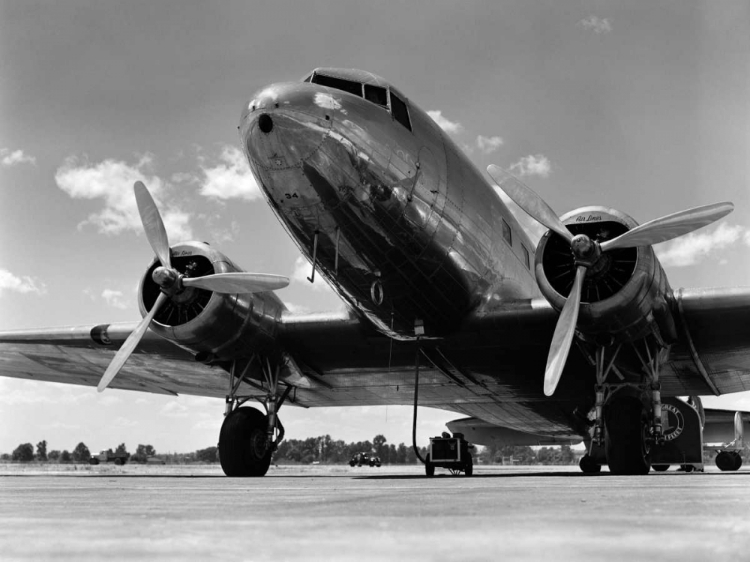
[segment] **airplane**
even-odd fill
[[[134,190],[146,236],[156,256],[141,277],[138,293],[141,322],[0,332],[0,376],[175,395],[181,394],[225,398],[224,418],[219,434],[220,463],[226,476],[266,475],[273,451],[285,433],[278,413],[283,404],[306,407],[415,404],[444,409],[513,436],[517,443],[583,441],[587,448],[580,469],[593,474],[606,465],[615,474],[647,474],[654,457],[662,464],[683,461],[689,444],[694,450],[701,432],[685,431],[690,443],[673,450],[675,428],[694,424],[701,414],[699,397],[750,390],[750,288],[673,290],[651,246],[702,228],[732,212],[732,203],[717,203],[675,213],[640,225],[624,212],[603,206],[585,206],[559,216],[538,195],[507,171],[489,165],[487,178],[425,111],[387,80],[358,69],[318,68],[301,80],[270,85],[255,92],[243,109],[237,131],[248,163],[272,211],[311,264],[310,282],[322,275],[347,305],[345,311],[320,313],[290,312],[275,292],[289,283],[284,276],[248,273],[214,247],[199,241],[171,243],[147,186],[137,181]],[[496,188],[547,229],[536,248]],[[263,408],[245,407],[252,399]]]

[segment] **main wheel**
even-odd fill
[[[269,446],[267,432],[267,417],[254,408],[237,408],[226,417],[221,427],[219,443],[219,456],[222,469],[227,476],[242,477],[255,477],[264,476],[268,470],[272,452]]]
[[[610,472],[620,475],[647,475],[650,469],[649,452],[645,439],[645,424],[643,418],[643,408],[639,399],[631,397],[623,397],[613,401],[607,408],[605,414],[605,451]]]
[[[579,467],[583,473],[589,474],[600,473],[601,471],[601,465],[594,461],[594,459],[590,455],[586,454],[581,457],[579,463]]]
[[[651,468],[655,471],[659,472],[663,472],[667,471],[670,467],[670,465],[666,464],[662,464],[658,465],[652,465]]]

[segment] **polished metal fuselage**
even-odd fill
[[[539,295],[532,268],[525,262],[524,252],[534,253],[525,233],[489,183],[456,145],[421,108],[409,102],[410,130],[395,119],[388,109],[355,95],[325,86],[304,82],[276,84],[256,92],[241,115],[240,134],[252,170],[269,203],[302,252],[353,309],[368,318],[380,332],[399,339],[415,338],[415,323],[424,323],[425,337],[441,337],[457,331],[468,313],[510,300],[534,298]],[[504,239],[502,220],[510,227],[512,240]]]

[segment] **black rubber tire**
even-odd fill
[[[643,406],[637,398],[626,396],[613,400],[608,406],[605,412],[605,452],[610,472],[619,475],[647,475],[650,469],[650,462],[648,456],[648,451],[644,437]]]
[[[468,460],[468,461],[464,469],[464,474],[469,477],[473,475],[473,460],[470,454]]]
[[[435,471],[435,467],[430,461],[430,457],[428,454],[425,459],[425,472],[427,477],[434,477]]]
[[[586,454],[581,457],[579,461],[579,467],[583,473],[588,474],[595,474],[601,472],[601,465],[595,462],[590,455]]]
[[[716,466],[722,471],[730,471],[735,470],[734,467],[735,461],[733,456],[730,452],[722,451],[717,454],[715,461]]]
[[[226,417],[221,427],[219,443],[219,453],[220,463],[225,474],[231,477],[258,477],[263,476],[267,473],[270,463],[272,452],[268,446],[267,431],[267,417],[255,408],[245,407],[236,409]]]
[[[657,472],[667,472],[670,467],[670,465],[666,464],[662,464],[658,465],[653,465],[651,466],[652,470],[656,471]]]
[[[119,458],[116,458],[114,462],[115,465],[121,466],[125,464],[125,462],[123,459]]]

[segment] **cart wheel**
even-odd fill
[[[425,472],[427,477],[433,477],[435,472],[435,467],[430,461],[430,457],[428,454],[425,460]]]

